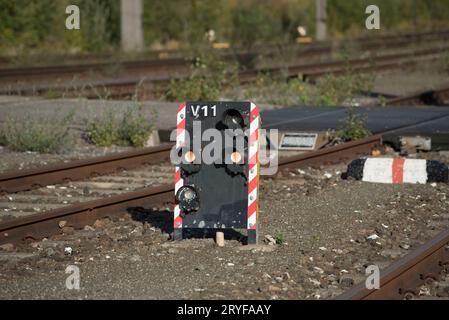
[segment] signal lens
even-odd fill
[[[238,110],[233,109],[229,109],[224,113],[223,118],[223,122],[225,126],[229,129],[243,129],[244,125],[244,120],[241,114]]]
[[[231,155],[231,161],[234,163],[239,163],[241,161],[242,157],[240,153],[238,152],[233,152]]]
[[[178,191],[176,195],[176,199],[179,203],[181,210],[186,213],[194,211],[197,211],[199,208],[199,197],[197,192],[193,186],[182,186]]]
[[[189,163],[193,163],[195,161],[196,157],[194,153],[195,152],[189,151],[185,154],[185,156],[184,157],[186,161],[187,162]]]

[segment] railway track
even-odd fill
[[[314,80],[328,74],[339,75],[351,72],[375,72],[406,67],[415,65],[421,62],[438,59],[441,55],[449,51],[449,47],[445,46],[437,48],[424,49],[384,55],[344,60],[337,60],[321,63],[311,63],[290,65],[286,67],[258,68],[239,72],[238,77],[241,84],[247,84],[255,81],[260,74],[267,74],[274,75],[281,74],[290,78],[301,76],[304,79]],[[157,97],[163,94],[167,89],[168,84],[175,79],[184,80],[188,75],[169,76],[165,75],[151,75],[146,77],[110,80],[93,81],[89,83],[84,82],[73,82],[69,85],[65,84],[49,85],[30,85],[20,86],[9,85],[0,90],[0,94],[7,95],[42,95],[51,93],[67,97],[78,96],[84,96],[88,98],[98,98],[104,96],[111,98],[131,98],[137,94],[143,98]]]
[[[173,171],[171,166],[154,165],[167,158],[171,145],[141,151],[127,153],[128,159],[122,154],[85,161],[79,161],[63,165],[6,174],[0,176],[0,188],[13,205],[17,199],[26,199],[25,204],[26,208],[33,208],[33,200],[43,204],[48,200],[49,204],[59,202],[58,207],[44,212],[31,214],[8,221],[0,222],[0,244],[42,239],[62,232],[63,226],[78,229],[94,223],[97,219],[119,217],[127,213],[133,208],[147,207],[152,208],[165,208],[172,205],[174,188],[173,183],[168,183]],[[446,230],[403,258],[400,259],[381,272],[380,290],[368,290],[362,282],[336,299],[409,299],[418,296],[418,287],[431,281],[436,281],[441,273],[449,268],[449,230]],[[310,167],[335,164],[368,154],[382,144],[382,133],[368,138],[301,155],[281,159],[279,163],[280,171],[304,167]],[[152,167],[158,173],[157,178],[146,176]],[[118,183],[120,187],[112,192],[110,187]],[[90,188],[91,198],[86,198],[86,188]],[[77,183],[73,181],[91,178],[86,182]],[[23,194],[10,194],[25,190],[30,190]],[[121,171],[117,174],[103,176],[115,171]],[[59,189],[60,194],[54,195],[54,189]],[[128,171],[136,168],[140,171]],[[103,194],[100,189],[107,189]],[[57,186],[51,184],[65,183]]]
[[[400,97],[389,99],[386,103],[386,105],[423,105],[421,104],[430,105],[447,105],[449,100],[449,86],[445,86],[438,89],[432,90],[427,90]]]
[[[149,198],[151,198],[151,186],[155,181],[148,178],[140,179],[138,174],[129,176],[129,172],[137,171],[143,178],[146,174],[140,168],[147,165],[147,171],[157,168],[163,172],[164,180],[156,182],[157,186],[165,181],[170,181],[171,172],[168,165],[156,167],[169,159],[172,145],[167,144],[161,146],[105,156],[55,165],[50,165],[34,169],[12,171],[0,175],[0,193],[3,199],[3,211],[12,213],[24,208],[29,214],[44,211],[38,206],[34,206],[34,202],[38,201],[39,195],[48,199],[46,208],[50,209],[75,202],[82,201],[82,197],[94,196],[95,203],[103,201],[96,198],[106,195],[108,204],[119,193],[142,188],[147,188]],[[398,130],[446,118],[446,114],[438,117],[377,133],[368,138],[326,148],[313,152],[289,157],[281,158],[278,164],[278,172],[304,167],[316,167],[341,163],[363,155],[370,154],[372,150],[381,147],[383,138]],[[59,188],[61,200],[51,195],[51,189]],[[14,199],[22,199],[22,205],[14,207]],[[23,200],[28,198],[35,199],[30,204]],[[169,184],[164,187],[173,191],[173,185]],[[17,192],[30,192],[25,195],[16,195]],[[31,192],[36,189],[41,190],[36,194]],[[93,194],[84,190],[94,189]],[[8,227],[4,230],[0,228],[0,232],[7,232]],[[131,182],[142,180],[140,184]],[[8,240],[2,239],[0,233],[0,242]],[[168,201],[173,200],[171,194],[170,199],[164,199]],[[114,211],[113,205],[109,210]],[[82,182],[86,179],[90,181]],[[119,195],[122,200],[123,195]]]
[[[0,243],[15,242],[30,238],[37,239],[61,232],[58,222],[62,220],[67,221],[67,225],[76,228],[95,222],[98,218],[123,214],[129,207],[156,207],[165,205],[173,202],[174,187],[172,183],[153,187],[145,188],[141,190],[115,195],[111,195],[107,197],[77,204],[27,216],[0,223]],[[311,153],[281,160],[279,164],[279,170],[288,170],[294,168],[325,165],[333,163],[339,163],[371,152],[371,150],[381,144],[381,136],[377,135],[365,139],[331,147]],[[26,180],[16,180],[24,182],[22,189],[17,182],[14,190],[25,190],[31,187],[37,187],[37,184],[31,184]],[[55,172],[47,169],[42,170],[39,181],[46,172]],[[71,182],[72,187],[76,185],[78,193],[80,187]],[[33,208],[33,204],[26,204],[28,208]],[[5,195],[10,197],[14,200],[15,195]]]
[[[380,288],[376,290],[371,290],[367,289],[365,283],[361,283],[339,296],[337,299],[346,300],[363,300],[386,299],[412,299],[419,296],[419,292],[418,287],[424,284],[438,280],[440,273],[449,271],[449,229],[447,229],[418,248],[402,258],[398,260],[385,269],[380,272]]]
[[[172,145],[168,144],[164,145],[135,151],[124,152],[90,159],[74,161],[62,164],[45,166],[37,169],[21,170],[17,170],[6,173],[0,175],[0,193],[11,193],[33,189],[40,187],[77,180],[85,179],[90,177],[112,173],[119,170],[130,170],[145,165],[157,164],[169,160],[169,155]]]
[[[146,56],[156,56],[157,58],[134,60],[113,60],[112,56],[107,54],[99,55],[84,55],[77,57],[66,57],[67,60],[75,59],[84,62],[72,64],[50,65],[22,67],[7,67],[0,69],[0,80],[10,80],[34,77],[45,77],[49,78],[58,77],[65,75],[73,76],[74,73],[99,72],[109,67],[118,65],[125,70],[130,71],[137,69],[149,72],[159,70],[176,69],[182,67],[189,67],[192,61],[182,57],[183,50],[157,50],[148,52],[147,51]],[[335,48],[346,47],[358,47],[360,50],[387,49],[403,48],[411,43],[419,44],[424,41],[428,44],[429,42],[446,40],[449,38],[449,30],[418,33],[414,34],[392,35],[373,38],[361,38],[334,44],[329,42],[312,44],[306,47],[300,46],[293,46],[293,50],[297,51],[300,57],[305,57],[313,55],[330,54]],[[285,48],[281,46],[267,45],[269,46],[257,47],[253,51],[249,51],[238,49],[234,52],[230,49],[224,51],[222,55],[226,58],[234,58],[240,61],[251,59],[261,54],[268,56],[273,56],[278,50],[291,50],[291,48]],[[0,64],[7,64],[10,59],[0,57]],[[108,60],[105,62],[96,62],[99,60]],[[93,60],[93,62],[86,62],[86,60]]]
[[[9,218],[25,216],[35,213],[43,212],[75,204],[109,197],[128,192],[131,192],[145,188],[170,183],[173,179],[173,173],[172,166],[165,164],[159,164],[157,165],[141,165],[138,169],[130,170],[121,169],[109,174],[82,179],[75,181],[59,183],[54,185],[49,184],[42,187],[18,193],[10,193],[0,196],[0,221],[5,220]]]

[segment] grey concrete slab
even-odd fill
[[[435,122],[435,119],[445,116],[449,116],[449,108],[441,107],[421,106],[415,107],[365,107],[356,109],[356,111],[361,117],[366,119],[366,127],[374,133],[401,128],[425,121],[419,128],[420,131],[433,132],[435,124],[438,124],[439,128],[444,131],[449,129],[449,118]],[[335,129],[343,126],[347,115],[347,108],[341,107],[324,108],[308,107],[296,107],[262,112],[263,127],[268,128],[276,128],[282,130],[292,130],[299,131],[304,130],[325,131],[329,129]]]
[[[113,113],[118,113],[125,110],[130,107],[142,106],[144,116],[151,120],[152,110],[157,110],[157,125],[159,129],[174,126],[176,122],[176,112],[180,103],[157,102],[153,101],[138,103],[130,101],[120,101],[76,99],[40,99],[28,101],[24,100],[12,101],[0,104],[0,122],[5,120],[10,115],[23,119],[32,118],[38,116],[41,118],[50,120],[56,117],[63,117],[67,115],[71,112],[74,112],[73,125],[85,125],[86,121],[90,118],[101,115],[109,111]]]
[[[62,117],[74,111],[73,126],[84,126],[89,118],[102,115],[106,112],[120,113],[130,107],[141,105],[144,116],[151,120],[152,110],[157,110],[157,128],[168,133],[176,126],[176,112],[181,102],[146,101],[139,103],[128,101],[115,101],[76,99],[49,99],[7,98],[0,100],[0,122],[4,121],[11,114],[25,119],[38,116],[45,121],[50,121],[55,117]],[[401,132],[428,134],[433,133],[447,133],[449,129],[449,118],[438,120],[432,120],[449,114],[449,107],[415,106],[407,107],[360,107],[355,110],[366,119],[367,128],[374,133],[401,128],[424,121],[426,122],[411,129],[401,129]],[[347,107],[298,107],[279,109],[274,109],[270,106],[262,104],[260,108],[262,117],[262,127],[267,128],[275,128],[283,130],[308,131],[324,131],[341,127],[345,122]]]

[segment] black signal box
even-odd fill
[[[182,104],[178,110],[177,123],[176,156],[177,156],[175,190],[176,204],[174,212],[174,239],[182,239],[182,228],[247,229],[249,243],[257,242],[257,209],[259,170],[258,152],[259,144],[260,117],[256,106],[250,102],[188,102]]]

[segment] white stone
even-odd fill
[[[153,130],[153,131],[149,137],[145,144],[145,147],[152,147],[156,146],[160,144],[160,140],[159,135],[157,130]]]
[[[64,253],[68,255],[71,255],[73,251],[74,250],[70,247],[65,247],[64,249]]]
[[[375,240],[381,238],[376,234],[374,234],[369,236],[366,238],[370,240]]]

